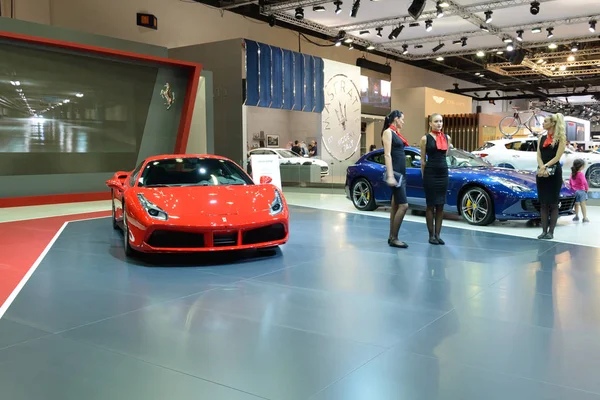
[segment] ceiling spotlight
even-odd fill
[[[483,25],[480,25],[480,28],[482,31],[489,32],[489,28]]]
[[[375,34],[379,37],[382,37],[382,33],[381,32],[383,28],[382,27],[378,27],[376,28],[377,34]]]
[[[351,44],[349,43],[353,43],[353,39],[349,37],[347,37],[346,39],[345,37],[344,43]]]
[[[511,44],[509,44],[506,49],[506,50],[510,52],[514,50],[514,46]]]
[[[426,31],[429,32],[432,30],[432,22],[434,21],[430,20],[426,20],[425,23]]]
[[[501,55],[505,52],[501,51],[497,51],[496,53],[497,55]]]
[[[444,14],[443,10],[440,6],[436,6],[436,14],[437,18],[440,18],[444,16]]]
[[[536,15],[539,13],[540,9],[540,4],[538,1],[534,1],[530,3],[530,12],[532,15]]]
[[[523,36],[524,31],[523,30],[519,30],[515,33],[517,33],[517,38],[515,38],[519,41],[522,41],[523,39],[522,34]]]
[[[538,27],[536,28],[534,28],[530,31],[535,34],[540,33],[542,32],[542,28]]]
[[[349,48],[347,49],[352,50],[354,49],[353,44],[350,44]]]
[[[298,20],[302,20],[304,17],[304,9],[300,7],[299,7],[295,9],[295,18]]]
[[[589,31],[593,33],[595,32],[596,24],[596,20],[591,20],[589,23]]]
[[[489,10],[484,13],[486,17],[485,22],[487,23],[491,23],[492,21],[492,16],[493,12],[490,10]]]
[[[438,1],[437,5],[442,8],[446,8],[450,6],[449,2],[444,0],[439,0],[441,1]]]
[[[440,56],[436,58],[436,61],[443,61],[444,59],[444,57]]]
[[[512,43],[513,41],[511,38],[507,37],[503,39],[504,43]]]
[[[313,6],[313,11],[316,12],[322,12],[326,11],[325,7],[321,5],[315,5],[317,6]]]
[[[476,54],[477,57],[484,57],[485,55],[486,54],[482,51],[478,51]]]
[[[368,46],[367,49],[368,50],[370,51],[375,49],[375,46],[371,44],[371,45]]]
[[[462,37],[461,40],[462,43],[461,44],[462,48],[463,47],[467,46],[467,39],[466,37]]]
[[[567,67],[565,65],[561,65],[559,68],[560,71],[565,71]]]
[[[552,38],[554,36],[553,33],[553,29],[555,28],[550,27],[546,29],[547,31],[547,38]]]
[[[393,40],[397,38],[404,28],[404,25],[400,25],[392,30],[388,37],[389,40]]]
[[[69,99],[65,99],[64,102],[65,103],[70,103],[70,100]]]
[[[333,3],[336,7],[335,12],[335,14],[337,14],[341,13],[342,9],[341,7],[343,3],[343,2],[338,0]]]
[[[404,55],[408,54],[408,46],[407,44],[403,44],[402,46],[403,50],[402,54]]]
[[[420,49],[423,48],[423,45],[419,44],[418,44],[414,45],[415,50],[416,49]]]
[[[572,62],[575,61],[575,57],[574,55],[570,55],[567,59],[568,62]]]
[[[268,18],[268,22],[270,27],[274,27],[276,24],[276,17],[273,15],[269,15]]]
[[[21,82],[20,84],[20,81],[11,81],[10,83],[14,86],[20,86]]]
[[[352,18],[356,18],[360,5],[360,0],[355,0],[352,7],[350,14],[350,15]]]
[[[341,46],[342,42],[342,38],[340,38],[336,39],[336,41],[335,46],[337,47]]]
[[[577,43],[573,43],[571,46],[571,51],[573,52],[577,52],[579,48],[578,49],[578,45]]]
[[[364,35],[368,35],[370,33],[369,30],[362,30],[364,31],[360,31],[359,33],[361,36]]]
[[[556,49],[558,47],[556,43],[550,43],[548,46],[548,48],[552,49]]]
[[[436,46],[432,49],[432,52],[436,52],[440,50],[440,49],[444,47],[445,44],[442,42]]]
[[[76,96],[76,97],[81,98],[85,96],[81,93],[77,93]]]

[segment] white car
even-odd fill
[[[485,142],[483,146],[472,152],[495,166],[515,169],[520,170],[533,171],[537,171],[537,153],[538,137],[521,138],[503,139]],[[586,163],[584,173],[590,187],[600,188],[600,154],[579,152],[575,152],[566,148],[564,154],[561,159],[561,163],[563,167],[563,179],[568,180],[571,172],[571,167],[575,159],[582,158]]]
[[[308,163],[320,166],[321,175],[328,175],[329,169],[327,162],[314,158],[304,157],[290,150],[282,148],[257,148],[248,152],[249,156],[256,155],[278,155],[280,165],[289,164],[304,165]]]

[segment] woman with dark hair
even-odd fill
[[[402,112],[394,110],[385,118],[384,125],[382,132],[382,139],[384,151],[385,167],[386,165],[385,180],[386,184],[392,188],[392,193],[390,219],[390,231],[388,240],[388,244],[393,247],[404,248],[409,246],[405,243],[398,240],[398,234],[408,207],[406,192],[406,166],[405,147],[409,145],[408,141],[404,138],[400,131],[404,124],[404,116]]]
[[[538,237],[538,239],[553,239],[554,230],[557,222],[559,210],[558,207],[560,191],[563,185],[562,168],[560,164],[560,160],[564,152],[566,145],[566,127],[563,115],[559,113],[545,117],[543,124],[543,128],[548,132],[539,138],[537,153],[538,166],[536,182],[540,207],[541,220],[543,231]]]
[[[444,245],[445,243],[440,237],[443,219],[444,208],[448,186],[448,166],[446,157],[448,148],[450,147],[450,137],[442,132],[443,119],[440,114],[434,113],[429,118],[430,131],[422,137],[420,145],[421,151],[421,169],[426,200],[426,221],[429,234],[429,244]],[[435,216],[435,226],[434,223],[434,214]]]

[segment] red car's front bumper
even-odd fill
[[[239,225],[225,226],[215,226],[211,223],[206,226],[196,226],[170,223],[166,221],[153,221],[149,224],[144,224],[149,220],[141,221],[129,217],[128,222],[131,247],[137,251],[149,253],[190,252],[202,252],[253,249],[277,246],[287,243],[289,234],[288,215],[287,210],[280,215],[258,223],[247,223]]]

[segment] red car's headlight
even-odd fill
[[[275,190],[274,198],[270,205],[270,215],[273,216],[278,214],[282,212],[283,210],[283,202],[281,198],[281,196],[278,190]]]
[[[141,204],[144,208],[148,214],[150,216],[155,219],[161,220],[165,221],[168,220],[168,214],[163,210],[145,198],[142,193],[137,195],[137,196]]]

